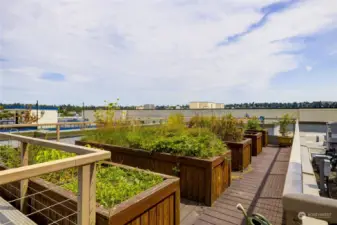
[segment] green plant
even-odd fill
[[[191,128],[189,129],[184,126],[180,126],[181,120],[176,118],[171,120],[170,124],[160,125],[153,127],[132,126],[122,127],[111,127],[103,129],[99,129],[86,134],[81,140],[115,145],[127,147],[138,148],[154,152],[166,152],[174,155],[191,156],[206,158],[221,155],[228,150],[221,140],[216,137],[217,136],[207,129],[203,128]],[[176,121],[178,121],[178,126],[176,122]]]
[[[97,202],[106,208],[110,208],[140,193],[145,190],[158,184],[163,181],[163,178],[157,175],[136,170],[129,170],[113,166],[99,165],[97,166],[96,183],[96,194]],[[74,180],[61,186],[77,194],[78,189],[77,180]]]
[[[147,173],[139,170],[126,169],[108,165],[97,164],[96,183],[96,195],[98,203],[105,207],[110,208],[158,184],[163,181],[162,177],[151,173]],[[42,179],[60,186],[77,194],[78,190],[77,173],[77,168],[73,168],[51,173],[40,176]],[[29,164],[33,164],[57,160],[73,156],[74,154],[47,148],[40,146],[30,145],[29,148],[30,155],[29,156]],[[10,146],[0,146],[0,157],[1,163],[10,168],[19,167],[20,165],[20,151]]]
[[[179,175],[180,173],[180,165],[181,164],[177,163],[177,166],[173,167],[172,170],[175,176],[181,176]]]
[[[289,134],[288,125],[290,124],[294,124],[295,122],[295,121],[291,116],[290,114],[284,114],[277,123],[280,127],[279,133],[280,132],[282,136],[287,136],[288,132]]]
[[[9,119],[14,117],[14,113],[11,112],[6,110],[2,110],[4,111],[0,111],[0,120],[5,119]]]
[[[21,162],[20,150],[9,145],[2,145],[4,146],[0,146],[0,163],[9,168],[15,168],[20,166]]]
[[[234,141],[238,142],[243,140],[244,128],[244,126],[243,121],[239,120],[230,114],[226,114],[228,115],[223,116],[214,124],[214,128],[211,129],[215,130],[215,133],[218,134],[221,139],[225,141]]]
[[[189,127],[200,128],[208,128],[222,140],[225,141],[239,141],[243,140],[244,126],[243,121],[233,117],[230,113],[219,118],[212,116],[213,117],[201,116],[197,115],[191,118],[189,122]]]
[[[115,110],[118,109],[119,109],[118,102],[119,102],[119,98],[117,98],[116,102],[112,102],[104,101],[106,104],[106,109],[104,110],[96,110],[94,115],[96,120],[96,123],[100,124],[104,126],[112,126],[115,119]]]
[[[210,128],[212,125],[217,119],[216,117],[212,116],[213,117],[207,116],[201,116],[198,114],[194,116],[189,120],[188,125],[191,128],[195,127],[202,128]]]
[[[171,127],[185,127],[184,119],[184,115],[180,113],[176,113],[178,114],[173,114],[168,117],[167,125]]]
[[[262,130],[261,126],[260,125],[260,120],[255,116],[249,119],[248,120],[247,125],[247,129],[252,130],[260,130],[258,131]]]

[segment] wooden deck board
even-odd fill
[[[13,225],[17,225],[15,224],[21,225],[23,224],[28,225],[36,225],[36,223],[35,223],[18,210],[11,205],[11,204],[6,201],[1,197],[0,198],[0,224]]]
[[[181,202],[180,207],[181,205],[180,212],[180,224],[183,225],[190,225],[194,224],[201,214],[206,206],[205,206],[202,204],[185,199],[182,199]]]
[[[263,152],[256,157],[252,158],[251,171],[243,173],[235,173],[235,177],[239,177],[232,181],[232,185],[219,197],[212,207],[206,207],[202,208],[199,215],[193,224],[200,225],[213,225],[222,224],[220,225],[244,224],[244,218],[241,212],[236,209],[236,204],[241,203],[249,213],[259,213],[263,215],[274,225],[282,225],[284,222],[283,218],[282,195],[290,154],[290,148],[281,148],[269,146],[270,147],[263,148]],[[180,224],[185,225],[182,220]]]

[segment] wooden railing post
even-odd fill
[[[60,139],[60,125],[56,125],[56,132],[57,140],[59,143]]]
[[[78,206],[77,224],[84,225],[95,225],[96,221],[96,163],[91,164],[82,166],[78,168],[78,203],[77,208]]]
[[[21,212],[25,214],[27,210],[27,200],[25,196],[26,196],[28,188],[28,179],[24,179],[20,181],[20,208]],[[21,166],[28,166],[29,162],[28,161],[28,144],[25,142],[21,142]]]

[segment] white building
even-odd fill
[[[58,108],[56,107],[46,107],[40,106],[37,111],[36,106],[32,106],[31,110],[31,114],[32,116],[36,116],[38,113],[38,118],[39,118],[37,122],[40,124],[41,123],[57,123],[58,121]],[[27,108],[23,107],[5,107],[5,110],[12,112],[14,115],[14,123],[16,123],[15,115],[17,114],[21,114],[23,112],[28,110]]]
[[[222,103],[206,102],[201,101],[199,102],[195,101],[197,102],[190,102],[189,105],[189,109],[222,109],[224,108],[224,104]]]
[[[153,104],[145,104],[144,107],[144,109],[148,109],[146,110],[150,109],[153,110],[151,109],[155,109],[155,105]]]

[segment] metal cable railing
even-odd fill
[[[61,221],[67,221],[67,224],[94,224],[95,219],[96,201],[96,197],[91,190],[95,190],[95,172],[96,162],[102,160],[110,158],[110,152],[44,140],[7,133],[0,133],[0,137],[18,141],[20,142],[19,150],[13,147],[9,148],[12,152],[6,151],[6,146],[2,146],[0,150],[1,155],[0,188],[0,196],[4,198],[7,202],[17,206],[24,215],[29,218],[44,217],[48,222],[48,224],[60,224]],[[76,183],[77,194],[63,197],[61,189],[66,186],[72,187]],[[34,163],[29,155],[33,155],[38,160]],[[57,151],[63,151],[62,156],[61,154],[59,159]],[[62,213],[55,209],[60,207],[63,209]],[[55,216],[48,219],[50,212]],[[17,221],[8,221],[8,225]],[[44,181],[46,178],[48,182]]]

